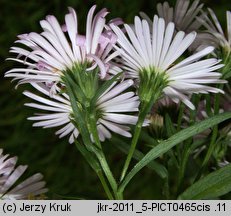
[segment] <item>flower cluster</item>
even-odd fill
[[[19,80],[19,84],[30,83],[38,93],[24,91],[25,95],[36,102],[25,105],[45,111],[47,113],[41,113],[28,119],[35,121],[34,126],[47,128],[54,127],[62,127],[56,133],[60,138],[70,134],[69,142],[73,143],[80,133],[76,120],[67,85],[66,76],[72,73],[75,78],[76,86],[74,92],[76,102],[81,109],[88,109],[87,101],[91,103],[98,89],[108,81],[118,76],[114,81],[104,89],[93,104],[99,138],[102,141],[111,137],[111,131],[127,137],[131,136],[128,125],[136,125],[138,118],[134,113],[140,110],[144,101],[150,101],[156,94],[155,101],[166,95],[177,103],[181,101],[191,108],[195,108],[190,99],[192,94],[224,93],[221,89],[214,87],[213,84],[221,84],[227,82],[220,79],[219,69],[223,67],[219,59],[213,58],[202,59],[214,51],[214,47],[208,46],[186,58],[182,59],[185,52],[195,41],[197,34],[194,30],[198,30],[202,24],[199,19],[206,16],[199,13],[204,4],[200,4],[199,0],[190,5],[190,0],[178,0],[175,9],[171,8],[166,2],[157,6],[159,17],[155,15],[153,21],[143,13],[141,14],[143,18],[135,17],[134,28],[124,23],[124,29],[120,28],[121,20],[116,19],[106,23],[107,10],[103,9],[94,15],[96,6],[92,7],[89,12],[87,18],[85,35],[79,35],[77,15],[73,8],[69,8],[69,12],[65,17],[65,22],[62,26],[54,16],[48,16],[40,22],[43,32],[39,34],[34,32],[27,34],[20,35],[16,42],[28,48],[23,48],[16,46],[11,48],[10,52],[17,54],[16,58],[9,59],[24,64],[26,68],[16,68],[8,71],[5,76]],[[212,34],[218,38],[210,24],[202,23],[210,29]],[[216,27],[221,35],[220,27],[216,22]],[[80,68],[86,72],[82,73],[75,69]],[[93,76],[94,71],[97,71],[97,77]],[[136,94],[134,88],[139,88]],[[210,11],[215,22],[214,14]],[[152,102],[147,107],[153,106]],[[147,125],[146,121],[143,125]]]
[[[126,70],[129,76],[133,78],[141,78],[145,70],[150,72],[166,76],[167,84],[163,91],[167,95],[177,102],[181,100],[188,106],[193,109],[195,109],[193,105],[185,95],[190,95],[194,93],[221,92],[221,90],[203,84],[216,83],[224,83],[225,81],[219,79],[222,74],[215,72],[223,66],[216,58],[212,58],[204,60],[199,60],[210,53],[215,49],[212,47],[208,47],[199,52],[198,52],[179,62],[175,63],[178,59],[194,41],[196,36],[195,32],[185,35],[185,33],[181,31],[174,36],[174,23],[170,22],[166,27],[165,22],[162,18],[154,17],[151,30],[147,21],[138,17],[135,18],[135,31],[133,31],[129,25],[125,24],[125,28],[128,35],[128,39],[125,35],[117,26],[112,25],[112,28],[118,37],[118,45],[115,46],[116,50],[120,52],[123,58],[124,64],[122,67]]]
[[[230,142],[230,124],[225,123],[221,131],[215,123],[228,114],[212,117],[224,111],[230,110],[230,87],[226,85],[231,77],[231,12],[227,11],[227,34],[222,28],[214,12],[209,8],[207,12],[200,0],[177,0],[174,8],[167,2],[157,4],[157,12],[152,19],[142,12],[134,18],[134,24],[125,24],[119,17],[108,22],[106,18],[108,12],[105,8],[97,12],[95,4],[88,12],[84,33],[80,33],[78,15],[72,7],[66,15],[64,23],[60,23],[55,16],[50,15],[40,22],[42,32],[19,35],[15,46],[11,47],[10,52],[14,56],[8,59],[22,65],[6,72],[5,76],[17,81],[17,85],[24,84],[29,84],[31,88],[22,93],[31,101],[24,105],[38,110],[34,116],[27,118],[33,122],[33,127],[57,128],[56,135],[69,138],[69,143],[74,143],[87,162],[95,170],[109,199],[122,199],[124,189],[133,176],[144,166],[153,159],[165,153],[177,144],[181,145],[174,154],[174,148],[169,156],[180,173],[177,179],[176,195],[179,195],[189,156],[195,151],[198,156],[202,150],[208,149],[204,158],[201,162],[201,170],[193,177],[200,178],[212,155],[218,164],[222,162],[228,163],[225,158],[227,137]],[[47,191],[41,175],[37,174],[26,180],[12,189],[15,182],[23,173],[27,167],[22,165],[15,168],[16,158],[7,159],[7,155],[3,156],[0,148],[0,198],[5,199],[26,198],[29,194],[35,196]],[[101,143],[112,138],[114,133],[131,139],[131,144],[127,151],[126,142],[121,141],[117,147],[127,153],[126,159],[118,182],[110,169]],[[156,147],[143,156],[142,150],[136,152],[136,147],[140,139],[150,142],[149,146]],[[160,174],[170,171],[168,167],[157,162],[150,166]],[[161,139],[167,139],[171,142],[172,134],[174,142],[169,144],[157,146],[157,154],[152,154]],[[206,119],[197,130],[194,125],[185,131],[179,131],[197,122],[211,117],[212,121]],[[169,115],[168,111],[162,114],[159,107],[174,106],[174,112]],[[206,134],[199,134],[202,141],[195,144],[195,133],[203,129]],[[130,163],[133,158],[139,159],[138,165],[133,168],[129,174]],[[169,194],[169,186],[167,181],[165,194]],[[142,126],[149,126],[149,130],[142,130]],[[219,148],[215,146],[217,142],[223,142]],[[190,134],[193,138],[189,137],[186,132],[191,130]],[[179,132],[179,140],[175,134]],[[207,148],[207,139],[210,143]],[[170,164],[168,160],[164,164]]]
[[[227,37],[224,32],[215,14],[212,9],[208,8],[208,13],[203,13],[202,17],[198,19],[204,26],[206,29],[207,34],[204,35],[206,35],[204,38],[203,42],[201,41],[204,45],[209,45],[209,44],[217,48],[222,48],[226,50],[229,54],[231,51],[231,12],[229,11],[226,12],[227,26]]]
[[[53,127],[64,126],[55,133],[62,137],[70,134],[69,142],[73,143],[74,139],[78,137],[79,132],[73,123],[73,111],[67,94],[62,91],[65,87],[62,78],[68,70],[72,70],[75,65],[88,64],[87,72],[91,73],[95,68],[99,68],[99,78],[102,80],[110,78],[110,74],[118,74],[122,70],[110,61],[118,55],[116,52],[111,52],[116,41],[116,36],[110,29],[106,22],[105,17],[108,13],[106,9],[102,9],[93,17],[96,6],[93,6],[88,13],[86,27],[86,35],[80,35],[78,31],[78,25],[77,16],[73,8],[69,8],[69,13],[65,17],[65,25],[60,25],[54,16],[47,16],[46,20],[40,22],[43,32],[39,34],[33,32],[28,34],[20,35],[17,42],[27,46],[30,50],[19,47],[12,47],[10,52],[18,54],[17,58],[9,58],[28,66],[27,68],[16,68],[11,70],[6,73],[6,77],[14,77],[15,80],[19,80],[19,84],[25,83],[29,83],[41,94],[43,95],[39,96],[27,91],[24,94],[39,103],[28,103],[25,105],[47,111],[49,112],[28,119],[38,121],[33,125],[48,128]],[[99,135],[101,141],[111,137],[109,130],[120,134],[127,137],[131,136],[127,124],[136,124],[137,116],[126,114],[128,112],[137,112],[139,104],[138,96],[133,92],[122,93],[134,84],[132,80],[125,80],[120,83],[114,82],[106,89],[98,99],[96,104],[96,108],[101,114],[97,121],[97,127]],[[108,23],[120,24],[122,20],[116,19]]]
[[[36,174],[28,178],[22,182],[16,185],[15,184],[18,180],[23,174],[26,170],[27,166],[20,165],[16,167],[17,159],[17,157],[9,157],[9,155],[4,155],[3,153],[3,149],[0,149],[0,200],[5,200],[26,199],[32,199],[39,198],[39,195],[41,195],[47,192],[48,190],[49,189],[45,188],[45,183],[46,182],[42,181],[43,177],[43,175],[39,173]]]
[[[97,122],[97,127],[99,135],[100,140],[103,141],[107,138],[111,138],[111,133],[108,131],[112,131],[126,137],[131,137],[131,134],[128,132],[129,128],[125,125],[129,124],[134,125],[137,121],[137,117],[132,115],[126,114],[121,114],[119,113],[133,112],[137,112],[139,104],[138,96],[135,96],[134,92],[120,93],[128,88],[133,84],[133,80],[127,80],[123,82],[116,85],[116,82],[111,85],[107,92],[106,91],[102,94],[98,100],[96,109],[101,113],[101,115]],[[55,95],[51,98],[49,98],[49,88],[46,87],[46,85],[33,83],[34,88],[48,97],[48,99],[44,97],[39,96],[31,92],[25,91],[23,94],[37,102],[35,103],[27,103],[24,105],[31,107],[44,110],[50,113],[44,113],[38,114],[34,117],[30,117],[27,119],[37,121],[33,126],[40,127],[48,128],[62,126],[64,126],[55,133],[61,138],[69,134],[70,134],[69,143],[73,143],[78,136],[79,132],[72,122],[72,117],[73,111],[69,99],[68,95],[64,93],[59,95],[61,89],[57,89],[57,95]]]
[[[157,12],[159,16],[160,17],[164,19],[166,23],[173,22],[176,26],[177,31],[183,31],[189,33],[192,31],[196,31],[200,28],[201,24],[197,19],[197,18],[201,16],[200,13],[201,9],[203,8],[203,4],[200,3],[200,0],[194,0],[191,5],[190,0],[177,0],[174,8],[170,6],[168,2],[160,3],[157,4]],[[140,15],[150,23],[151,25],[152,21],[145,13],[141,12]]]
[[[17,80],[20,80],[19,84],[22,83],[41,82],[52,83],[60,81],[60,78],[67,69],[71,69],[74,64],[90,62],[91,66],[88,71],[99,65],[101,78],[105,78],[108,71],[115,73],[120,72],[119,68],[110,64],[110,60],[114,57],[115,54],[109,55],[113,45],[116,41],[114,35],[105,25],[105,17],[108,13],[106,9],[103,9],[94,16],[95,6],[93,6],[90,10],[88,14],[86,28],[86,35],[80,35],[78,31],[78,25],[77,16],[73,8],[69,8],[69,13],[65,17],[65,25],[61,26],[55,17],[50,15],[46,17],[46,20],[42,20],[40,24],[43,29],[43,32],[39,34],[34,32],[27,34],[19,35],[19,40],[15,41],[26,46],[31,50],[29,50],[19,47],[12,47],[10,52],[18,54],[18,58],[10,58],[29,67],[27,68],[16,68],[11,70],[6,73],[6,77],[13,77]],[[113,23],[118,24],[118,21]],[[65,34],[66,31],[67,37]]]

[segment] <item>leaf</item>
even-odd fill
[[[149,163],[151,164],[146,165],[151,169],[154,170],[160,177],[164,179],[168,177],[168,172],[166,168],[161,164],[155,161],[153,161]],[[130,147],[127,143],[117,138],[113,138],[114,142],[112,142],[114,145],[115,146],[124,153],[127,154],[128,154]],[[136,149],[132,157],[138,161],[142,159],[144,155],[141,151],[137,150]]]
[[[90,152],[82,145],[76,140],[75,139],[75,144],[77,148],[89,164],[96,173],[100,171],[101,171],[100,165],[97,160],[91,152]]]
[[[179,132],[175,134],[168,139],[159,143],[159,145],[150,150],[134,167],[127,175],[124,179],[119,188],[120,191],[123,191],[124,189],[133,177],[139,171],[153,160],[157,158],[165,153],[178,144],[187,139],[197,134],[202,132],[208,128],[212,127],[230,118],[231,118],[231,112],[226,112],[228,113],[222,113],[207,119],[195,124],[194,125],[182,130]]]
[[[71,71],[67,71],[65,74],[65,76],[62,76],[62,79],[66,87],[68,92],[70,92],[71,89],[73,93],[73,96],[75,96],[75,100],[79,99],[78,100],[78,101],[83,102],[85,97],[83,92],[79,85],[78,84],[73,76],[72,72]],[[69,85],[69,90],[68,88]],[[68,94],[69,96],[69,93]]]
[[[91,103],[94,105],[99,97],[115,82],[116,82],[119,77],[121,76],[122,72],[117,74],[114,77],[109,80],[105,81],[103,85],[97,90],[94,97],[93,98]]]
[[[187,189],[180,195],[179,195],[178,199],[188,200],[203,199],[209,199],[218,197],[227,193],[231,191],[231,164],[230,164],[226,166],[209,174],[205,177],[204,178],[199,180]]]

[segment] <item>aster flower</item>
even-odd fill
[[[169,23],[166,27],[164,19],[154,16],[152,29],[151,30],[148,23],[145,19],[141,20],[139,17],[135,17],[135,31],[129,25],[125,24],[125,28],[127,32],[127,37],[118,26],[112,25],[111,26],[118,38],[115,49],[120,52],[124,62],[123,68],[127,71],[128,76],[139,80],[141,86],[148,91],[150,87],[146,87],[151,80],[151,76],[155,78],[152,85],[156,87],[152,90],[152,94],[162,89],[165,94],[170,97],[176,102],[180,100],[192,109],[194,109],[194,105],[189,100],[188,96],[194,93],[206,93],[210,92],[217,93],[223,93],[222,90],[207,85],[205,84],[224,83],[225,81],[219,79],[221,74],[217,72],[213,72],[224,66],[215,58],[212,58],[204,60],[199,60],[210,53],[215,49],[212,47],[208,47],[192,55],[181,61],[178,60],[181,56],[193,42],[196,36],[195,32],[186,35],[184,32],[180,31],[174,37],[174,32],[175,28],[174,23]],[[143,97],[146,97],[144,93]]]
[[[203,24],[206,29],[206,32],[203,34],[207,34],[207,37],[202,38],[205,40],[200,40],[202,44],[210,44],[217,48],[221,47],[229,53],[231,52],[231,12],[229,11],[226,12],[227,26],[227,36],[224,32],[215,14],[212,9],[208,8],[208,13],[203,13],[203,17],[197,19]]]
[[[98,99],[96,105],[96,109],[100,116],[97,122],[97,127],[100,140],[103,141],[107,138],[111,138],[111,131],[119,134],[126,137],[131,137],[128,125],[135,125],[137,121],[137,117],[132,115],[126,114],[132,112],[137,112],[139,104],[138,96],[135,96],[135,93],[130,91],[125,93],[121,93],[133,85],[133,80],[127,80],[117,84],[115,81]],[[53,98],[49,98],[49,89],[46,85],[42,84],[32,83],[33,87],[35,88],[45,96],[39,96],[33,93],[26,91],[25,90],[24,95],[36,101],[36,103],[28,103],[24,105],[46,111],[48,112],[46,113],[37,114],[36,116],[27,118],[37,122],[32,125],[36,127],[40,127],[49,128],[62,126],[61,127],[56,133],[60,138],[70,134],[69,143],[73,143],[75,138],[77,138],[79,133],[78,129],[75,127],[74,123],[72,107],[67,94],[58,92]],[[48,99],[45,97],[47,95]],[[78,121],[76,124],[78,125]]]
[[[43,32],[39,34],[34,32],[28,34],[18,35],[19,39],[15,42],[27,47],[28,48],[23,48],[16,46],[11,48],[10,52],[18,55],[17,58],[8,58],[11,60],[24,64],[28,68],[15,68],[7,72],[5,76],[14,78],[14,80],[19,80],[19,84],[23,83],[38,82],[42,82],[50,84],[61,81],[60,77],[64,74],[67,69],[72,69],[73,65],[89,62],[89,66],[88,71],[92,70],[98,66],[101,78],[105,78],[109,70],[114,74],[118,73],[121,69],[109,63],[111,59],[113,59],[116,54],[110,55],[112,47],[116,40],[115,36],[106,24],[105,18],[108,13],[106,9],[103,9],[93,16],[97,6],[93,6],[88,13],[86,27],[86,35],[80,35],[78,29],[78,22],[76,13],[73,8],[69,8],[69,12],[65,17],[65,25],[61,26],[55,17],[50,15],[40,22]],[[113,23],[120,24],[119,19],[112,21]]]
[[[26,91],[23,94],[30,98],[40,103],[27,103],[24,105],[49,112],[45,114],[38,114],[33,117],[29,117],[28,120],[38,121],[32,125],[35,127],[39,127],[48,128],[63,126],[63,127],[55,133],[61,138],[65,136],[70,134],[69,141],[71,143],[73,143],[75,138],[78,138],[79,132],[72,122],[71,123],[72,118],[70,115],[72,112],[72,110],[68,95],[64,93],[62,94],[58,94],[61,90],[60,88],[56,87],[57,94],[52,94],[52,99],[50,96],[50,88],[46,85],[42,83],[39,84],[35,83],[31,83],[32,86],[47,97],[42,97],[30,92]]]
[[[29,197],[35,198],[39,195],[46,193],[48,189],[43,187],[45,187],[45,183],[46,182],[42,181],[43,177],[42,174],[38,173],[28,178],[22,182],[17,185],[15,185],[16,181],[21,177],[27,168],[27,166],[20,165],[16,167],[17,157],[9,157],[9,155],[4,155],[3,153],[3,149],[0,149],[0,200],[5,200],[26,199],[31,198]]]
[[[170,22],[174,22],[176,27],[176,30],[179,31],[189,32],[198,30],[202,24],[195,18],[200,15],[199,14],[203,6],[204,5],[199,3],[201,2],[198,0],[193,1],[191,5],[189,0],[177,0],[175,7],[176,8],[170,7],[170,6],[168,2],[160,3],[157,4],[157,10],[159,17],[163,18],[165,20],[166,24]],[[148,21],[150,25],[152,25],[152,21],[145,13],[141,12],[141,16]]]
[[[148,128],[151,134],[154,137],[158,139],[163,138],[164,126],[164,117],[162,115],[155,113],[151,113],[153,114],[149,114],[147,118],[149,119],[150,123]]]

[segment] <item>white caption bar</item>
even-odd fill
[[[26,201],[0,201],[0,215],[3,216],[13,215],[22,216],[42,216],[40,215],[49,216],[75,216],[79,215],[102,216],[134,216],[139,215],[152,216],[156,215],[165,216],[185,216],[189,215],[202,216],[209,216],[213,215],[230,216],[231,214],[231,201],[223,201],[221,200],[217,201],[213,200],[197,201],[158,201],[154,200],[144,201],[138,200],[130,201],[108,201],[104,200],[78,201],[69,200],[63,201],[53,200],[46,200],[30,201],[24,200]]]

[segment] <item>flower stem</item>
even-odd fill
[[[177,181],[177,194],[179,193],[182,187],[181,187],[183,179],[185,175],[185,172],[189,156],[190,156],[191,150],[190,148],[191,144],[192,143],[186,143],[186,145],[184,149],[180,165],[179,169],[179,173]]]
[[[191,147],[193,142],[192,138],[191,138],[186,141],[186,142],[183,146],[183,151],[182,156],[179,161],[180,161],[179,172],[177,183],[177,195],[179,194],[181,189],[182,189],[182,184],[185,174],[186,169],[187,167],[188,159],[190,155],[191,151]],[[197,111],[195,110],[191,110],[190,112],[189,125],[192,125],[196,120]],[[196,95],[195,94],[192,98],[193,104],[195,104],[197,107],[200,100],[200,96]],[[183,114],[183,110],[182,108],[180,115],[182,115],[181,117],[182,119]],[[180,123],[179,121],[178,123]]]
[[[164,73],[159,73],[159,71],[154,68],[150,68],[146,69],[143,69],[139,74],[139,84],[138,93],[140,100],[140,110],[137,123],[135,127],[134,135],[133,136],[130,149],[127,156],[123,169],[121,173],[120,182],[122,182],[126,174],[128,169],[136,147],[141,131],[145,118],[148,113],[153,105],[160,97],[163,91],[163,90],[167,85],[167,81],[166,74]]]
[[[66,73],[63,79],[66,86],[67,92],[70,98],[71,105],[73,110],[74,123],[78,129],[81,135],[84,145],[84,146],[77,145],[81,152],[94,170],[97,174],[100,180],[109,199],[114,199],[109,188],[107,182],[109,183],[114,194],[116,199],[120,199],[122,196],[117,191],[118,186],[116,181],[110,169],[105,156],[103,152],[98,133],[97,126],[97,122],[95,106],[95,102],[93,99],[96,83],[95,84],[97,72],[88,78],[89,74],[88,72],[87,74],[85,68],[76,68],[76,71],[70,71],[70,73]],[[91,88],[85,88],[82,81],[84,79],[90,81],[85,85]],[[105,176],[108,180],[106,182]],[[92,137],[93,139],[94,142],[92,142]]]
[[[89,118],[90,130],[93,138],[96,144],[99,148],[99,149],[95,151],[96,157],[97,157],[105,175],[106,176],[109,183],[111,187],[116,199],[120,199],[120,198],[117,192],[117,188],[118,186],[116,181],[112,173],[108,164],[105,156],[103,152],[102,148],[98,134],[97,127],[97,122],[93,113],[92,112],[89,116]]]
[[[123,200],[123,192],[118,191],[117,194],[117,199],[119,200]]]
[[[126,174],[128,169],[136,147],[141,131],[142,127],[143,124],[146,116],[149,110],[148,107],[149,109],[148,103],[143,103],[141,107],[141,110],[139,114],[137,123],[135,129],[131,144],[131,146],[128,154],[122,171],[120,179],[120,183],[123,180]]]
[[[120,196],[117,190],[118,186],[116,181],[110,169],[104,154],[102,151],[98,151],[97,153],[96,151],[96,155],[103,170],[105,175],[106,176],[111,187],[113,192],[116,199],[120,199]]]
[[[95,171],[99,178],[101,182],[106,194],[109,199],[114,199],[114,198],[109,188],[106,180],[99,163],[92,153],[93,152],[90,152],[86,149],[85,149],[84,145],[80,144],[76,139],[75,144],[78,150],[83,156],[94,171]]]
[[[195,181],[200,179],[200,178],[208,163],[211,157],[215,146],[218,133],[218,125],[215,125],[212,130],[212,135],[210,144],[208,150],[202,163],[201,169],[199,171],[195,179]],[[219,112],[220,95],[221,94],[217,94],[215,95],[214,108],[214,115],[218,114]],[[221,90],[223,87],[223,85],[221,85],[220,88]]]
[[[108,198],[108,199],[113,200],[114,200],[114,198],[109,188],[103,173],[101,172],[103,171],[99,171],[98,173],[97,171],[97,174],[100,180],[106,194]]]
[[[185,105],[182,103],[181,102],[178,116],[177,123],[177,132],[179,132],[181,128],[182,124],[183,117],[184,113]]]

